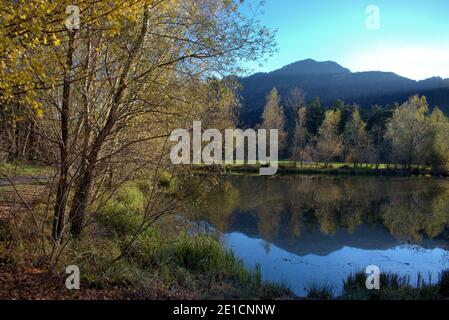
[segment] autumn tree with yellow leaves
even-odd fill
[[[24,115],[33,121],[33,132],[41,141],[40,152],[58,168],[57,181],[53,189],[54,199],[53,239],[58,244],[69,229],[74,237],[80,236],[89,213],[107,185],[111,188],[116,178],[131,174],[144,165],[161,166],[167,148],[166,142],[171,130],[178,127],[187,128],[193,119],[204,120],[206,124],[227,127],[232,126],[232,114],[238,103],[231,81],[218,80],[238,70],[241,61],[252,60],[273,51],[273,35],[257,22],[258,8],[252,17],[243,16],[240,11],[243,1],[223,0],[127,0],[101,1],[95,0],[73,1],[10,1],[2,0],[0,24],[0,102],[2,114],[19,106],[21,115],[12,113],[11,121],[18,122]],[[68,10],[69,6],[79,9],[79,26],[71,27],[74,11]],[[155,218],[150,211],[148,220]]]

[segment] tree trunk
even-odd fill
[[[86,166],[81,174],[81,180],[77,187],[74,195],[70,212],[69,217],[71,223],[71,227],[70,231],[73,236],[79,237],[83,226],[85,213],[92,185],[93,179],[93,175],[95,168],[96,155],[92,155],[95,159]]]
[[[36,126],[36,119],[32,118],[30,120],[30,124],[29,141],[28,146],[27,159],[32,161],[33,160],[36,158],[35,152],[36,146],[36,138],[35,134]]]
[[[69,129],[69,119],[71,96],[71,78],[73,59],[75,35],[75,31],[69,31],[69,41],[66,59],[66,69],[64,73],[63,93],[61,111],[61,140],[59,145],[60,153],[60,169],[55,206],[54,212],[53,229],[52,234],[55,241],[60,239],[64,226],[65,213],[67,202],[69,188],[68,181],[69,164],[67,159],[68,153]]]

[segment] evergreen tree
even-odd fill
[[[324,111],[321,105],[320,99],[319,97],[315,97],[310,104],[310,106],[307,111],[306,126],[311,135],[316,135],[318,132],[318,130],[324,119]]]

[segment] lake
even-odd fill
[[[449,180],[424,177],[391,177],[313,176],[300,175],[272,177],[244,176],[227,177],[220,191],[206,195],[198,220],[205,221],[216,229],[226,247],[231,248],[251,269],[260,264],[263,279],[288,285],[295,294],[303,297],[306,293],[305,288],[312,283],[332,285],[335,294],[341,294],[344,279],[351,273],[364,270],[370,265],[377,265],[381,270],[409,276],[414,284],[419,274],[433,282],[437,280],[440,272],[449,268]]]

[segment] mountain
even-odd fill
[[[415,94],[425,95],[431,107],[438,106],[448,114],[449,108],[449,80],[435,77],[420,81],[411,80],[391,72],[372,71],[368,72],[353,72],[332,61],[319,62],[311,59],[307,59],[290,64],[280,69],[267,73],[257,73],[248,77],[238,79],[242,86],[243,107],[241,115],[242,124],[251,127],[260,122],[260,117],[263,111],[266,96],[273,87],[277,88],[281,96],[285,98],[292,89],[299,88],[303,90],[309,103],[315,97],[320,97],[322,104],[326,106],[332,105],[339,98],[347,103],[359,105],[363,109],[369,109],[376,104],[384,106],[395,102],[402,103]]]
[[[273,71],[272,74],[279,75],[304,75],[308,74],[310,75],[314,74],[316,75],[333,74],[337,74],[350,73],[349,69],[344,68],[335,62],[331,61],[318,62],[312,59],[307,59],[305,60],[298,61],[283,67],[283,68]]]

